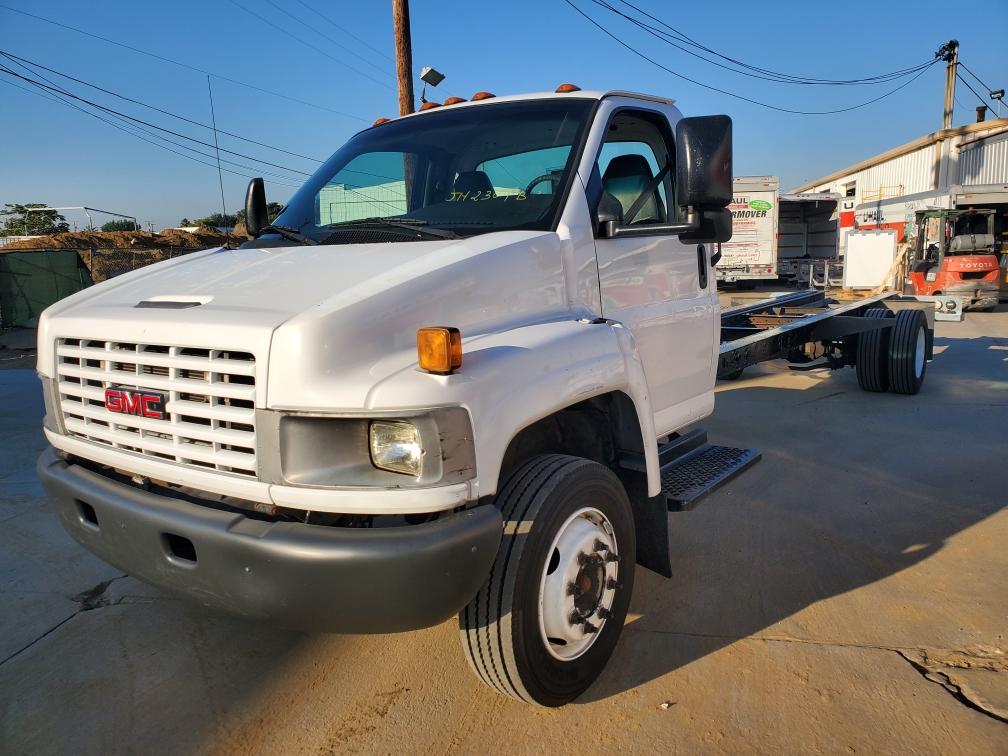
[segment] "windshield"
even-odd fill
[[[443,110],[374,127],[358,134],[328,160],[293,197],[273,224],[300,232],[319,242],[392,241],[432,238],[416,231],[440,229],[463,236],[509,229],[549,230],[555,227],[555,219],[576,158],[574,146],[579,143],[593,100],[571,98],[492,104]],[[375,229],[391,235],[375,238]]]

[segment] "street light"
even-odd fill
[[[421,102],[426,103],[425,97],[426,87],[428,84],[433,87],[437,86],[446,78],[444,74],[429,66],[422,68],[420,75],[421,80],[425,83],[421,95]]]

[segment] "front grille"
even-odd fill
[[[247,477],[256,477],[255,398],[255,358],[250,352],[99,340],[60,338],[56,345],[56,367],[59,401],[67,434],[93,443],[160,460]],[[152,391],[165,395],[164,420],[110,412],[105,408],[105,388]]]

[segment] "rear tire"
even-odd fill
[[[892,332],[889,347],[889,371],[891,382],[891,390],[896,394],[915,395],[921,390],[927,365],[926,353],[927,349],[927,317],[919,310],[903,310],[898,313]]]
[[[855,364],[859,386],[863,390],[873,392],[886,392],[889,387],[889,329],[878,329],[858,334],[857,351]],[[871,308],[864,313],[864,317],[876,319],[893,318],[894,312],[884,308]]]
[[[541,455],[532,458],[513,473],[496,497],[504,519],[504,535],[486,583],[458,617],[462,643],[469,664],[480,680],[501,693],[525,702],[554,707],[566,704],[586,690],[604,668],[617,643],[627,613],[634,580],[635,536],[631,506],[621,483],[611,470],[591,460],[562,455]]]

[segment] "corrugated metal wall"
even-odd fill
[[[1008,183],[1008,132],[969,145],[959,151],[959,174],[958,183],[964,186],[970,186]]]
[[[897,187],[902,185],[902,192],[887,191],[884,196],[894,196],[931,190],[933,180],[935,147],[928,146],[857,173],[855,177],[857,184],[858,197],[863,198],[877,193],[884,187]]]

